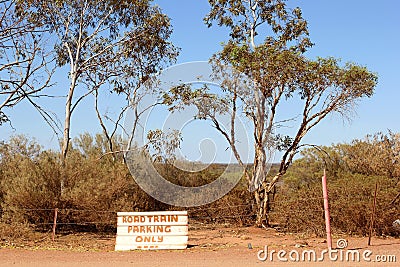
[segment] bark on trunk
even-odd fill
[[[74,90],[76,86],[76,75],[72,73],[72,79],[68,94],[66,103],[65,108],[65,116],[63,136],[61,152],[61,162],[62,172],[60,182],[60,193],[61,197],[63,197],[65,189],[66,175],[66,168],[67,170],[66,161],[67,155],[69,150],[70,132],[71,119],[72,109],[72,100],[74,92]]]
[[[271,183],[263,182],[262,186],[257,190],[254,193],[255,198],[257,206],[256,226],[261,227],[267,227],[270,225],[269,216],[268,216],[271,209],[271,200],[272,202],[274,197],[276,190],[275,192],[275,187],[276,183],[282,175],[281,173],[277,173],[271,181]]]

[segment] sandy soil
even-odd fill
[[[323,238],[311,237],[306,237],[299,235],[282,234],[272,229],[246,228],[237,228],[219,226],[211,229],[200,228],[189,230],[189,247],[184,250],[175,250],[115,252],[114,248],[115,236],[97,236],[86,234],[57,236],[53,243],[48,235],[42,240],[27,240],[16,243],[5,241],[1,242],[0,255],[0,266],[133,266],[216,266],[220,267],[247,266],[384,266],[399,266],[400,258],[400,239],[390,238],[372,238],[372,246],[367,246],[368,238],[340,237],[334,237],[333,248],[337,248],[336,241],[340,238],[345,238],[348,246],[342,250],[345,256],[348,250],[358,250],[361,256],[360,261],[346,261],[344,255],[342,260],[331,261],[325,253],[324,262],[301,260],[302,253],[306,250],[316,250],[317,261],[322,251],[328,246]],[[275,252],[272,262],[269,256],[266,261],[259,260],[257,255],[260,250],[264,249],[267,244],[269,252],[282,250],[286,251],[286,262],[279,261]],[[373,254],[368,257],[371,261],[366,261],[361,257],[366,250],[371,250]],[[295,263],[288,256],[296,256],[295,250],[299,253],[300,261]],[[386,262],[377,262],[378,259],[386,260]],[[387,262],[396,260],[398,262]]]

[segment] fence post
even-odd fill
[[[57,214],[58,216],[58,208],[55,208],[54,213],[53,229],[52,230],[52,241],[54,241],[56,232]]]
[[[371,244],[371,239],[373,231],[373,227],[375,218],[376,208],[376,202],[378,186],[378,184],[376,181],[374,196],[372,210],[370,225],[370,228],[368,242],[368,246],[372,245]]]
[[[328,192],[327,187],[326,172],[324,168],[324,174],[322,178],[323,195],[324,205],[325,219],[326,229],[327,241],[328,249],[332,249],[331,229],[330,222],[330,216],[328,200]]]

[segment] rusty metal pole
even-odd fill
[[[375,218],[376,208],[376,202],[378,186],[378,184],[376,181],[374,196],[373,204],[372,209],[371,220],[370,224],[370,228],[368,242],[368,246],[372,245],[371,244],[371,240],[373,232],[373,227]]]
[[[325,220],[326,228],[327,241],[328,249],[332,249],[331,227],[330,224],[330,216],[328,200],[328,191],[327,187],[326,172],[324,168],[324,174],[322,178],[323,195],[324,203]]]
[[[57,214],[58,216],[58,208],[55,208],[54,213],[53,229],[52,234],[52,241],[54,241],[56,232]]]

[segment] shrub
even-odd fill
[[[88,226],[92,229],[99,230],[115,227],[115,212],[125,210],[129,211],[158,209],[158,203],[151,198],[136,185],[129,172],[122,160],[115,161],[110,157],[99,158],[103,149],[100,145],[101,137],[97,136],[95,140],[86,134],[75,140],[66,163],[66,169],[62,169],[58,153],[51,151],[42,151],[41,147],[34,141],[29,141],[26,137],[20,136],[14,137],[8,142],[1,145],[0,177],[2,221],[6,223],[16,222],[27,223],[35,225],[40,229],[48,229],[53,222],[54,208],[60,208],[59,216],[60,227],[69,228],[79,225]],[[60,185],[61,175],[65,177],[65,188],[62,194]]]
[[[35,141],[22,136],[16,136],[5,142],[0,142],[0,214],[2,223],[12,225],[20,223],[22,228],[27,229],[26,225],[31,225],[40,230],[51,230],[55,208],[59,208],[58,221],[58,229],[94,231],[115,231],[116,211],[143,211],[179,209],[159,202],[148,195],[136,184],[124,162],[121,155],[104,155],[107,151],[106,139],[101,135],[91,136],[86,133],[73,140],[64,169],[59,160],[59,153],[49,150],[45,150]],[[325,149],[328,153],[309,150],[304,153],[302,158],[295,162],[278,187],[270,215],[270,221],[285,231],[313,233],[322,236],[325,232],[321,179],[323,161],[328,165],[328,184],[331,214],[331,223],[334,233],[343,233],[366,235],[369,230],[372,203],[375,184],[379,184],[375,225],[375,232],[379,235],[396,235],[392,223],[400,213],[398,201],[393,201],[398,194],[397,179],[379,175],[371,176],[346,168],[344,150],[336,151],[341,145]],[[241,225],[250,225],[254,223],[256,211],[253,194],[247,190],[247,182],[242,178],[238,185],[229,193],[215,202],[199,207],[187,208],[191,220],[209,223],[231,223]],[[181,186],[200,186],[211,182],[218,178],[226,166],[222,164],[214,164],[199,172],[185,172],[174,167],[167,162],[154,165],[159,173],[168,180]],[[64,180],[64,189],[61,193],[61,176]],[[115,145],[116,150],[122,150],[117,141]],[[320,159],[329,154],[329,159]],[[239,167],[236,175],[242,174]],[[274,168],[270,174],[276,173]]]
[[[400,213],[400,207],[397,205],[389,205],[397,193],[394,179],[378,176],[366,176],[358,174],[342,174],[336,179],[328,179],[329,200],[332,230],[336,233],[343,233],[361,235],[367,235],[369,231],[373,199],[376,182],[380,186],[377,195],[377,203],[374,227],[375,233],[379,235],[396,235],[391,223],[397,218]],[[304,232],[313,233],[323,237],[325,230],[325,226],[322,193],[322,187],[320,182],[316,182],[310,185],[302,187],[296,190],[288,190],[285,186],[281,187],[279,197],[274,204],[274,209],[271,215],[271,219],[281,226],[287,231],[294,232]]]

